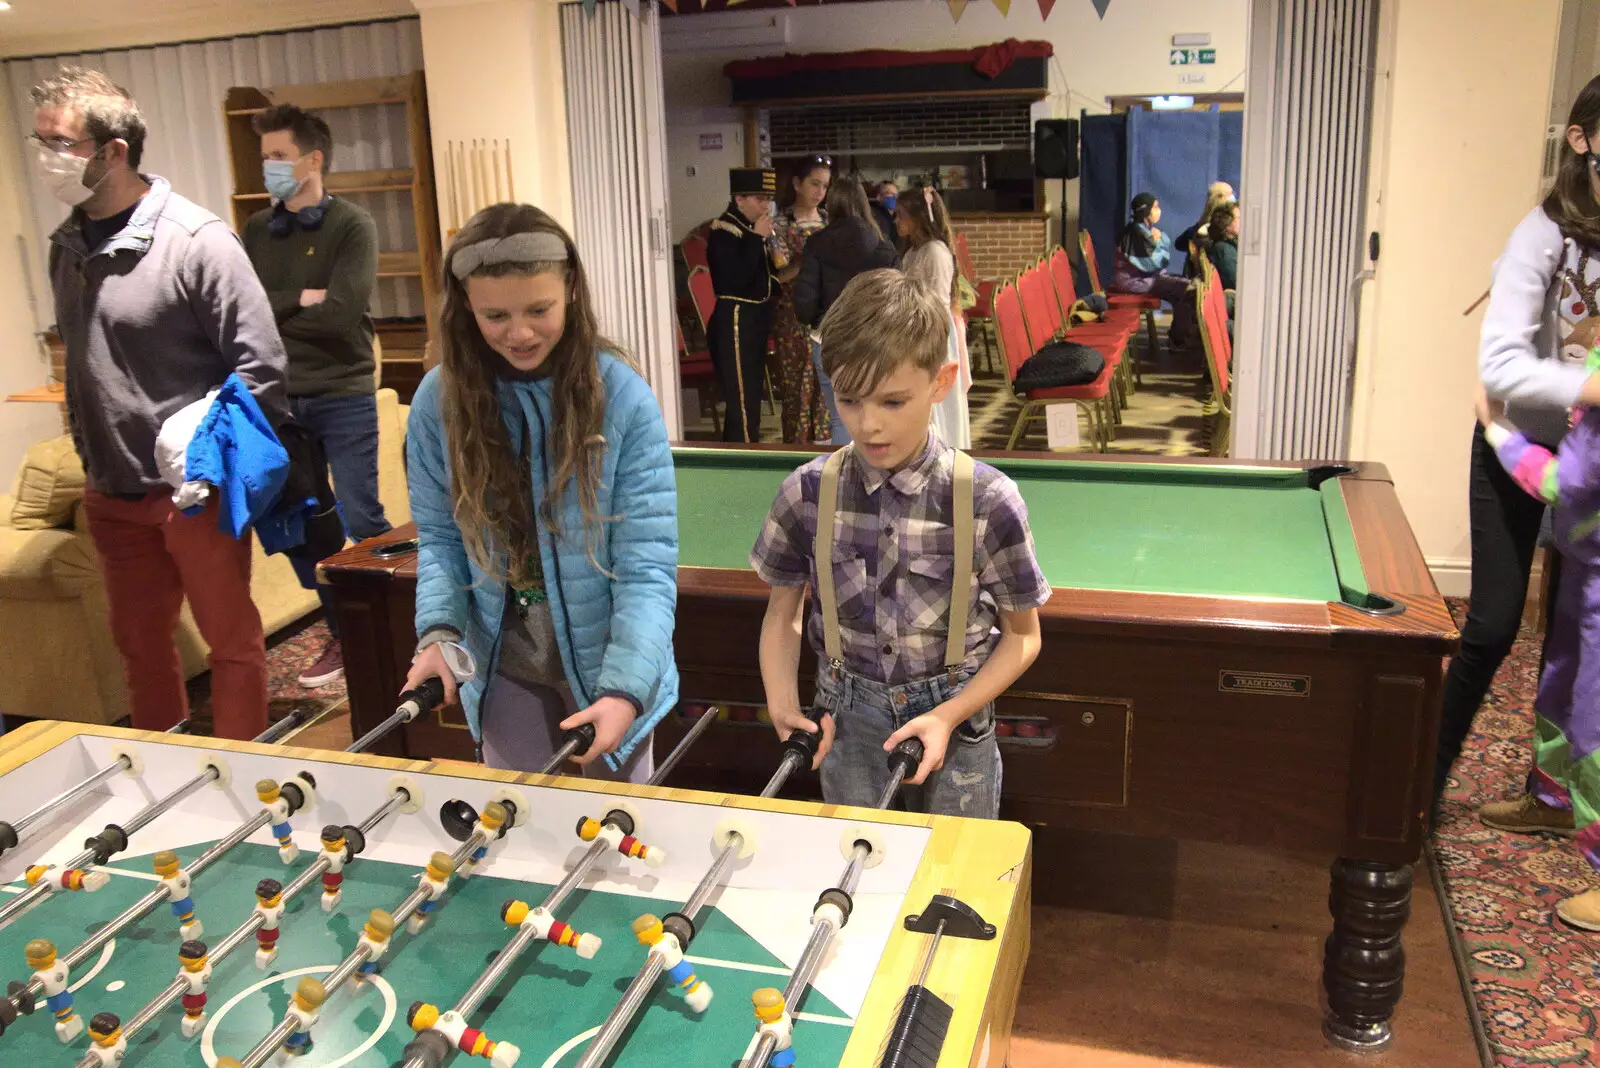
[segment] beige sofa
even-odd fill
[[[68,436],[37,443],[26,456],[9,496],[0,496],[0,715],[112,724],[127,715],[127,698],[120,660],[110,634],[105,597],[97,560],[82,516],[83,471]],[[265,555],[257,542],[252,571],[252,595],[268,635],[306,616],[319,605],[315,592],[301,587],[286,557]],[[402,460],[407,411],[391,388],[378,390],[380,496],[391,524],[400,525],[411,520]],[[207,650],[186,605],[175,635],[187,678],[205,671]]]

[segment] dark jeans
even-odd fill
[[[1520,627],[1531,568],[1545,506],[1521,488],[1502,467],[1479,427],[1475,428],[1471,451],[1470,484],[1471,588],[1468,614],[1462,630],[1460,647],[1446,674],[1436,760],[1435,797],[1441,795],[1452,764],[1459,755],[1478,710],[1498,668],[1510,650]],[[1550,608],[1554,607],[1560,575],[1560,554],[1552,554]]]
[[[378,495],[378,429],[376,396],[369,394],[357,395],[290,398],[291,411],[297,421],[315,434],[328,459],[340,514],[348,535],[360,541],[391,530]],[[329,631],[337,638],[337,622],[327,588],[317,586]]]
[[[760,304],[719,299],[708,326],[708,347],[718,378],[725,404],[723,441],[749,444],[760,440],[761,409],[764,398],[766,358],[773,313],[771,303]]]

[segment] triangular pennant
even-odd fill
[[[660,0],[662,5],[675,14],[678,12],[678,0]]]
[[[1100,19],[1104,19],[1106,11],[1110,4],[1111,0],[1092,0],[1094,6]]]
[[[1003,17],[1009,16],[1009,9],[1011,5],[1011,0],[994,0],[994,4],[1001,12]]]
[[[954,22],[958,23],[967,5],[968,0],[946,0]]]
[[[1037,0],[1042,20],[1047,19],[1055,4],[1055,0]]]
[[[582,0],[582,5],[586,15],[593,16],[596,10],[597,0]]]

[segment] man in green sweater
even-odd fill
[[[373,325],[367,309],[377,273],[377,231],[371,215],[349,201],[327,193],[323,182],[332,162],[332,135],[326,121],[293,105],[278,105],[254,116],[254,128],[261,137],[264,182],[273,204],[248,219],[243,236],[246,251],[268,295],[288,357],[287,388],[292,415],[318,438],[331,466],[333,483],[347,533],[362,540],[391,529],[378,497],[378,433],[374,370]],[[299,676],[301,685],[322,686],[343,675],[342,655],[331,602],[324,587],[317,587],[332,637],[315,662]],[[316,581],[309,572],[300,578],[308,587]]]

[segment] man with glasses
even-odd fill
[[[194,516],[179,512],[156,464],[155,442],[164,420],[238,374],[274,426],[288,415],[283,386],[285,355],[267,298],[238,240],[220,219],[172,191],[166,180],[137,171],[147,131],[134,99],[99,72],[67,66],[34,88],[33,152],[39,178],[72,212],[50,238],[49,270],[59,331],[66,348],[66,390],[71,431],[88,478],[84,504],[90,533],[102,564],[113,638],[123,660],[133,726],[161,730],[186,717],[186,694],[174,633],[185,596],[210,651],[214,724],[217,736],[249,739],[267,727],[267,682],[262,624],[250,593],[251,536],[235,539],[218,527],[218,493]]]

